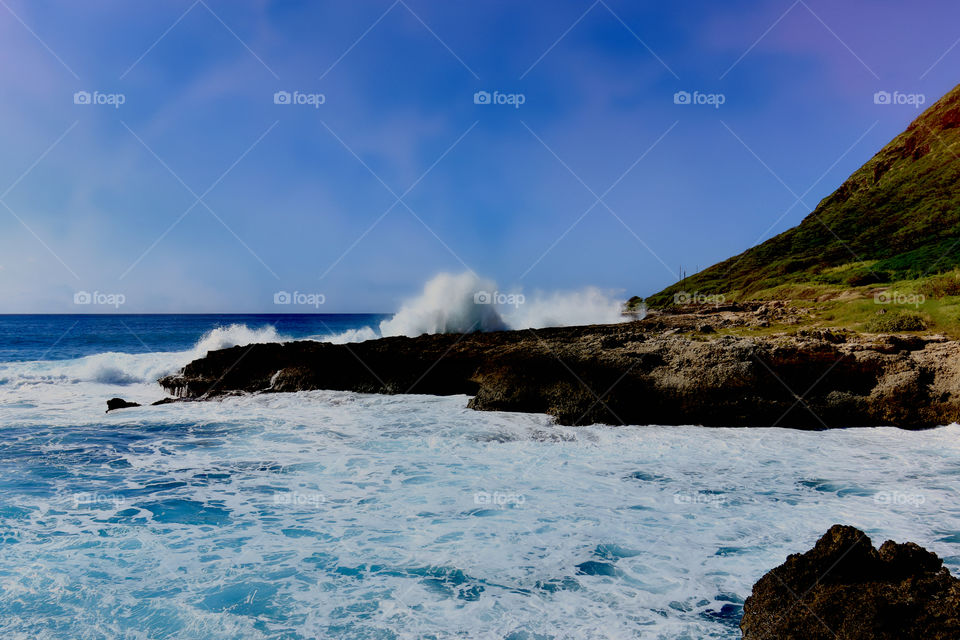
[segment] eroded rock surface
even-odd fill
[[[899,544],[889,540],[876,550],[865,533],[853,527],[834,524],[809,552],[790,555],[785,563],[766,574],[754,586],[752,594],[745,602],[741,626],[744,640],[954,640],[960,638],[960,580],[950,575],[938,556],[911,542]]]

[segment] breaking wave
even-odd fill
[[[209,331],[201,338],[190,352],[194,359],[205,356],[208,351],[223,349],[232,347],[252,344],[284,342],[290,340],[288,336],[283,336],[276,331],[275,327],[269,325],[259,328],[251,328],[244,324],[233,324],[225,327],[218,327]]]
[[[383,336],[415,336],[423,334],[469,332],[617,323],[628,319],[622,314],[623,302],[607,292],[594,287],[568,292],[536,293],[529,299],[521,292],[501,293],[494,282],[469,273],[455,274],[442,273],[430,280],[419,296],[403,304],[399,312],[392,319],[381,322],[380,331]]]
[[[421,295],[405,303],[394,317],[380,323],[380,329],[382,336],[415,336],[423,334],[448,333],[467,333],[477,331],[494,331],[508,328],[494,306],[486,302],[486,296],[492,295],[496,288],[492,282],[468,273],[456,275],[442,273],[431,279],[425,286]]]
[[[160,352],[136,354],[117,352],[100,353],[69,360],[23,362],[0,365],[0,378],[10,385],[32,384],[95,383],[111,385],[130,385],[138,383],[154,383],[158,378],[175,372],[191,361],[205,356],[209,351],[256,343],[283,342],[290,339],[278,333],[274,327],[251,328],[243,324],[234,324],[227,326],[214,328],[203,335],[190,350],[175,352]]]

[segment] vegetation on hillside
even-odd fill
[[[946,323],[960,327],[960,275],[954,269],[960,265],[960,85],[937,102],[847,180],[796,227],[723,262],[689,277],[642,301],[650,308],[672,307],[686,295],[722,297],[726,300],[771,299],[818,302],[831,306],[852,305],[845,313],[854,314],[860,304],[867,315],[878,313],[874,292],[903,290],[926,298],[913,312],[931,316],[921,321],[930,327]],[[903,326],[919,327],[919,321],[900,319]],[[873,327],[896,324],[890,319],[873,323]]]

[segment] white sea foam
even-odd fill
[[[547,293],[537,292],[513,309],[508,306],[502,315],[507,325],[512,329],[519,329],[618,323],[627,320],[623,314],[623,301],[596,287],[589,287],[582,290]]]
[[[335,344],[341,344],[363,342],[381,337],[377,331],[369,327],[364,327],[357,329],[350,329],[334,334],[327,334],[311,336],[307,339],[316,341],[327,342]]]
[[[462,333],[467,332],[615,323],[626,320],[622,313],[623,301],[594,286],[578,291],[554,292],[550,293],[538,292],[528,297],[520,291],[501,292],[493,281],[480,278],[470,273],[452,274],[442,273],[430,279],[421,295],[405,303],[394,317],[381,323],[380,328],[383,336],[414,336],[426,333]]]
[[[466,397],[384,396],[318,391],[293,394],[271,394],[139,409],[112,414],[52,411],[42,395],[1,422],[0,458],[23,460],[21,488],[6,475],[0,486],[0,502],[17,515],[0,561],[9,610],[0,598],[0,636],[42,638],[95,636],[205,638],[226,634],[243,638],[320,637],[591,637],[668,639],[738,638],[737,609],[759,577],[791,553],[806,550],[835,521],[859,526],[877,542],[913,540],[943,556],[954,573],[960,566],[952,541],[960,532],[955,486],[960,468],[960,426],[915,433],[883,428],[816,433],[773,429],[708,429],[692,427],[556,427],[544,416],[467,411]],[[59,473],[44,473],[53,460]]]

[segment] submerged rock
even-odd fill
[[[808,553],[790,555],[785,563],[764,575],[754,586],[752,594],[746,601],[740,626],[745,640],[955,640],[960,638],[960,579],[951,576],[938,556],[911,542],[899,544],[887,540],[877,551],[863,532],[851,526],[833,525]]]
[[[141,406],[139,403],[129,402],[123,399],[119,398],[112,398],[107,401],[107,414],[111,411],[119,409],[137,407]]]

